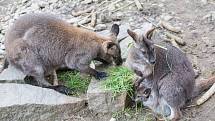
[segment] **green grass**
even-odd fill
[[[132,89],[133,85],[133,81],[132,83],[134,76],[133,72],[126,68],[127,67],[111,67],[106,70],[109,76],[108,76],[106,80],[103,81],[103,86],[105,90],[108,90],[112,92],[113,93],[113,97],[114,97],[123,92],[128,92],[128,94],[132,94],[133,88]]]
[[[67,71],[65,72],[60,72],[58,75],[58,79],[65,82],[65,86],[66,86],[75,92],[74,93],[73,95],[74,95],[78,96],[84,93],[86,93],[88,86],[90,82],[90,77],[81,77],[80,73],[76,71]]]

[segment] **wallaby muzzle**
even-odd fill
[[[116,57],[118,58],[113,58],[114,60],[114,62],[117,66],[122,65],[123,61],[121,57]]]

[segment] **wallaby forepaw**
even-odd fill
[[[67,87],[63,85],[58,85],[54,86],[49,86],[45,88],[49,88],[52,89],[58,92],[63,94],[68,95],[72,94],[73,91]]]
[[[96,76],[94,77],[99,80],[104,78],[108,76],[109,75],[105,72],[97,72]]]

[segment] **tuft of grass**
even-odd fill
[[[78,96],[82,94],[86,93],[88,86],[90,82],[90,77],[84,77],[86,78],[81,77],[80,73],[76,71],[68,71],[64,72],[60,72],[58,75],[58,79],[63,81],[65,82],[65,86],[66,86],[72,90],[74,91],[74,95]]]
[[[120,66],[118,67],[109,67],[107,70],[108,75],[109,75],[106,80],[103,81],[103,86],[105,90],[108,90],[112,92],[113,93],[113,97],[114,97],[123,92],[128,92],[128,94],[132,94],[133,88],[133,81],[132,83],[134,76],[133,72],[129,70],[129,69],[125,67]]]

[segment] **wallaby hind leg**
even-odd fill
[[[56,71],[55,69],[52,73],[53,77],[53,84],[54,86],[59,85],[59,84]]]
[[[51,85],[45,78],[44,74],[44,70],[43,70],[42,66],[33,66],[32,68],[32,65],[25,65],[24,67],[23,65],[23,69],[25,73],[29,76],[30,76],[34,77],[40,87],[48,86],[52,86]]]

